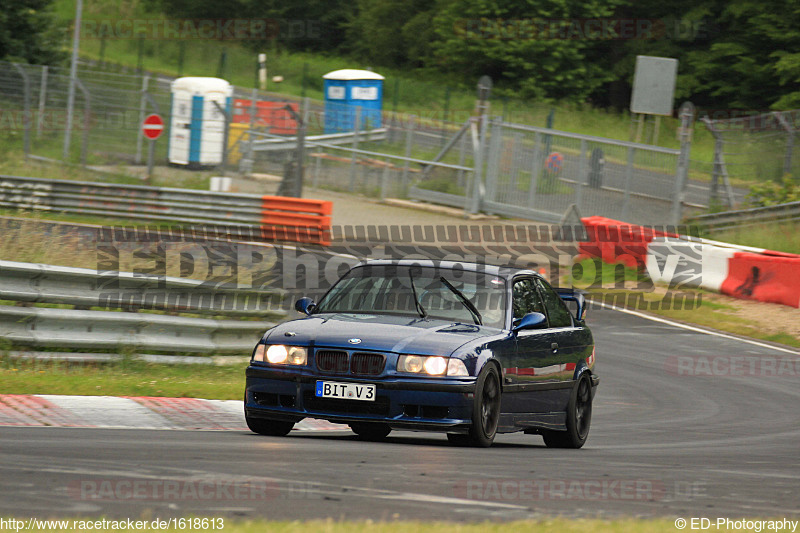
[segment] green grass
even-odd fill
[[[110,363],[73,363],[12,359],[6,356],[0,356],[0,390],[5,394],[45,394],[187,397],[213,399],[241,399],[245,387],[244,363],[219,366],[197,364],[193,365],[179,364],[171,365],[147,363],[135,360],[126,360]]]
[[[726,230],[718,230],[709,232],[707,236],[712,239],[724,242],[732,242],[746,246],[750,246],[791,253],[800,254],[800,221],[776,223]]]

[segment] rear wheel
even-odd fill
[[[382,440],[391,432],[391,428],[389,425],[380,423],[354,423],[350,424],[351,430],[358,435],[359,438],[363,440],[374,441]]]
[[[587,439],[591,423],[592,405],[591,382],[588,375],[583,374],[572,391],[568,405],[566,423],[568,431],[546,431],[542,433],[546,446],[553,448],[571,448],[578,449],[582,447]]]
[[[249,429],[255,433],[268,436],[286,436],[292,429],[295,422],[274,420],[270,419],[246,417],[246,422]]]
[[[458,434],[448,434],[448,440],[452,443],[458,445],[469,445],[477,447],[490,447],[496,434],[500,415],[501,393],[499,376],[496,367],[492,364],[487,364],[481,373],[476,384],[476,391],[474,395],[472,422],[468,434],[464,435]]]

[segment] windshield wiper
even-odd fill
[[[440,280],[446,287],[458,297],[461,302],[470,312],[472,314],[476,324],[482,325],[482,317],[480,313],[470,300],[467,298],[445,278],[442,276]]]
[[[413,276],[409,268],[409,276],[416,309],[420,315],[421,318],[425,318],[427,315],[427,313],[419,301],[418,298],[414,282]]]

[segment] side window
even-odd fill
[[[545,312],[540,298],[532,279],[526,278],[515,282],[513,286],[513,315],[514,319],[522,318],[526,313],[536,312],[544,314]]]
[[[568,327],[572,325],[572,317],[566,305],[548,283],[538,278],[536,282],[541,292],[550,322],[550,327]]]

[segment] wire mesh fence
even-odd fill
[[[725,202],[731,207],[736,203],[732,196],[732,180],[744,181],[754,183],[771,181],[778,182],[785,178],[800,179],[800,148],[796,138],[800,128],[800,109],[789,111],[765,113],[714,119],[705,116],[702,121],[715,138],[714,159],[711,174],[710,203]]]
[[[464,209],[556,223],[573,204],[585,215],[600,215],[640,224],[678,223],[684,206],[702,207],[702,201],[687,196],[687,171],[679,163],[682,151],[511,123],[498,118],[472,117],[464,122],[451,122],[397,113],[233,87],[231,111],[227,115],[225,157],[218,171],[262,174],[282,183],[298,177],[298,165],[305,185],[361,194],[377,198],[395,197],[416,199]],[[70,148],[64,153],[69,72],[60,68],[0,62],[0,98],[5,115],[14,120],[6,130],[24,137],[25,153],[87,164],[144,164],[148,143],[141,134],[142,120],[150,113],[162,114],[169,129],[173,78],[151,74],[109,70],[106,66],[84,60],[79,64]],[[167,164],[168,135],[154,145],[157,164]]]

